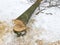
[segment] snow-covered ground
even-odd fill
[[[41,38],[49,41],[55,41],[60,40],[60,9],[56,7],[50,7],[52,8],[48,8],[42,12],[44,12],[45,13],[40,13],[36,16],[37,22],[34,23],[38,23],[35,25],[39,26],[36,28],[41,27],[45,29],[45,32],[41,33],[43,34],[39,36],[41,37],[40,40]],[[50,13],[51,13],[51,14],[50,15]]]
[[[50,7],[50,8],[47,8],[47,7],[41,7],[41,9],[46,8],[46,9],[41,12],[39,14],[35,15],[37,10],[39,9],[36,10],[32,16],[27,26],[30,27],[31,29],[30,29],[31,31],[26,36],[29,35],[31,36],[28,38],[27,37],[21,38],[24,39],[25,41],[27,41],[26,39],[30,39],[31,42],[34,43],[33,41],[31,41],[31,40],[36,40],[39,39],[39,40],[43,40],[47,42],[54,42],[60,40],[60,8],[57,7]],[[33,3],[27,2],[27,0],[0,0],[0,20],[4,20],[5,22],[6,20],[8,21],[8,20],[11,20],[16,18],[21,15],[23,12],[26,11]],[[14,39],[13,39],[14,42],[17,43],[15,42],[16,40],[20,40],[20,38],[19,39],[16,39],[16,37],[13,36]],[[45,3],[45,4],[40,4],[45,6],[50,5],[48,3]],[[21,42],[21,43],[24,42],[24,41],[18,41],[18,43]],[[11,38],[11,34],[9,38]],[[6,42],[8,43],[5,39]],[[15,41],[14,40],[15,39]],[[28,42],[30,42],[28,41]],[[9,36],[9,35],[8,36]],[[32,37],[33,37],[33,38]],[[32,38],[32,39],[31,39]],[[9,40],[9,39],[8,39]],[[11,39],[12,40],[12,39]],[[25,42],[26,43],[26,42]],[[10,44],[10,43],[9,44]],[[12,45],[12,44],[11,44]],[[17,45],[17,44],[16,44]],[[19,45],[19,44],[18,45]]]
[[[17,18],[19,16],[30,7],[33,3],[28,3],[27,0],[0,0],[0,19],[4,20],[8,19],[9,20]]]

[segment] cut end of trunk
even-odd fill
[[[26,30],[26,27],[24,23],[20,20],[13,20],[14,25],[13,29],[18,32],[25,30]]]

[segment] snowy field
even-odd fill
[[[2,34],[2,38],[0,35],[0,43],[1,41],[0,45],[39,45],[35,42],[39,42],[35,40],[42,40],[44,44],[42,45],[50,45],[47,43],[57,42],[55,41],[60,41],[60,8],[56,7],[51,7],[49,8],[45,6],[47,6],[50,4],[47,2],[40,5],[42,10],[43,8],[44,10],[40,12],[40,13],[36,15],[36,13],[38,9],[36,9],[31,18],[28,24],[27,23],[27,27],[29,27],[29,29],[27,29],[28,31],[26,35],[27,36],[22,37],[18,37],[17,39],[16,35],[12,32],[13,27],[12,29],[13,26],[11,20],[12,20],[18,17],[19,16],[30,7],[33,3],[29,2],[26,0],[0,0],[0,20],[3,21],[7,21],[8,23],[7,22],[8,26],[7,24],[7,29],[4,30],[8,30],[9,29],[8,33],[7,33],[3,35]],[[43,5],[44,7],[42,7]],[[51,45],[53,45],[52,43]],[[4,24],[5,26],[5,23]]]
[[[0,0],[0,19],[4,20],[8,19],[9,20],[14,19],[19,16],[30,7],[33,3],[29,3],[25,0]]]

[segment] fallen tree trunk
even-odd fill
[[[18,36],[22,35],[22,36],[26,34],[26,25],[28,22],[30,18],[35,10],[40,4],[40,2],[43,0],[38,0],[28,9],[20,16],[14,20],[15,27],[14,25],[13,29],[14,31]]]

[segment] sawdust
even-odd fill
[[[45,40],[42,40],[42,39],[41,40],[37,38],[35,38],[42,34],[42,32],[44,32],[44,29],[42,28],[41,29],[37,29],[37,28],[32,28],[33,26],[31,25],[32,23],[30,23],[30,25],[31,27],[28,28],[27,30],[27,34],[23,36],[17,37],[16,34],[13,32],[13,26],[12,26],[11,25],[9,26],[9,24],[7,24],[6,22],[0,22],[0,31],[1,33],[0,33],[0,45],[60,45],[60,41],[55,41],[55,42],[47,42]],[[43,31],[40,30],[43,30]],[[29,24],[27,26],[29,25]],[[35,36],[37,36],[35,37]],[[12,24],[13,25],[13,24]]]

